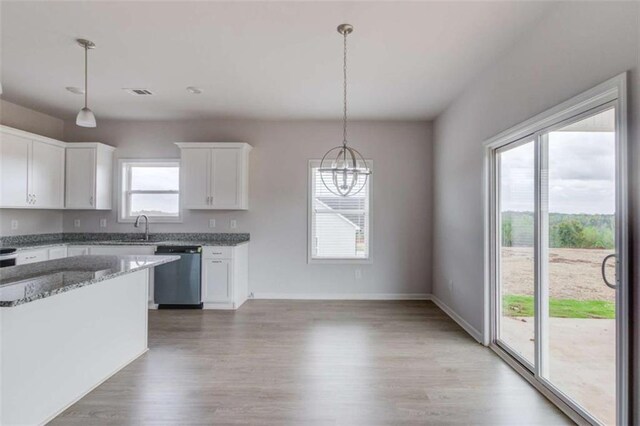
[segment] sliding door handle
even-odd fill
[[[613,284],[608,281],[606,274],[606,267],[607,261],[611,258],[616,258],[616,254],[610,254],[603,259],[601,266],[601,272],[604,283],[609,287],[613,289],[617,288],[616,284]]]

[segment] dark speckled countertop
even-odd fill
[[[16,306],[103,281],[140,270],[155,267],[162,264],[179,260],[180,256],[104,256],[86,255],[66,258],[10,267],[0,269],[0,307],[11,307]]]
[[[144,241],[140,233],[61,233],[57,234],[46,234],[0,237],[0,246],[16,248],[18,251],[66,245],[147,245],[151,246],[166,245],[218,246],[234,246],[248,242],[250,238],[247,233],[164,233],[150,234],[150,241]]]

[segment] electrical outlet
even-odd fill
[[[80,228],[81,224],[81,223],[80,219],[75,219],[74,222],[74,228]]]
[[[449,280],[448,283],[450,293],[451,292],[453,291],[454,284],[453,280]]]
[[[216,226],[216,220],[214,219],[209,219],[209,228],[215,228]]]
[[[230,222],[230,228],[233,229],[237,228],[237,220],[233,219]]]
[[[254,297],[255,297],[253,292],[250,292],[248,298],[250,299],[254,299]]]
[[[358,269],[355,269],[355,279],[358,280],[362,279],[362,270],[360,268],[356,268]]]
[[[19,226],[19,224],[18,220],[14,219],[12,220],[11,221],[11,230],[17,230]]]
[[[101,218],[100,221],[100,228],[106,228],[107,226],[107,219],[105,218]]]

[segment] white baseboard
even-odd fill
[[[431,295],[426,293],[408,293],[404,294],[392,293],[388,294],[384,293],[357,293],[353,294],[341,293],[312,294],[298,293],[253,293],[253,299],[289,300],[431,300]]]
[[[479,331],[465,320],[452,309],[438,298],[434,295],[431,295],[431,299],[436,305],[459,325],[479,343],[483,345],[483,334]]]

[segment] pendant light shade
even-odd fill
[[[96,123],[96,119],[94,113],[88,107],[88,49],[95,49],[95,44],[89,40],[81,39],[76,40],[80,46],[84,48],[85,54],[85,85],[84,98],[85,102],[84,106],[77,115],[76,122],[77,126],[95,128],[97,124]]]
[[[94,113],[87,107],[83,107],[80,111],[77,116],[76,121],[76,125],[83,127],[96,127],[96,121]]]
[[[343,141],[341,146],[334,147],[323,156],[319,170],[320,177],[324,185],[332,194],[344,197],[353,196],[359,193],[365,187],[371,171],[362,155],[356,150],[347,145],[347,35],[353,32],[353,27],[349,24],[341,24],[337,29],[344,39],[343,72],[344,81],[343,88],[344,100],[343,119]]]

